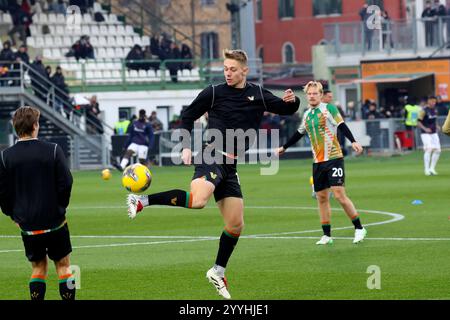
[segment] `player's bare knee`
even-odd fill
[[[243,221],[240,222],[235,224],[227,224],[226,229],[234,234],[239,235],[241,234],[245,226]]]
[[[328,194],[327,192],[317,192],[316,195],[317,199],[320,203],[324,203],[329,201]]]
[[[201,197],[197,197],[194,195],[192,203],[192,208],[196,209],[200,209],[204,208],[207,204],[208,200],[209,199]]]
[[[346,195],[343,193],[334,193],[334,196],[337,201],[341,204],[345,204],[346,203],[348,199]]]

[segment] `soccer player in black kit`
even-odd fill
[[[72,250],[69,231],[65,216],[70,197],[73,180],[62,150],[57,144],[38,141],[40,111],[33,107],[20,107],[13,115],[13,124],[19,138],[16,144],[0,153],[0,205],[2,212],[11,218],[21,230],[26,256],[32,265],[32,273],[29,285],[31,300],[44,300],[46,289],[46,280],[48,269],[48,261],[47,256],[54,261],[59,281],[59,292],[63,300],[75,300],[75,285],[73,276],[71,272],[69,255]]]
[[[204,161],[196,165],[189,192],[181,190],[172,190],[146,196],[140,196],[131,194],[127,196],[128,214],[131,219],[146,206],[157,205],[177,206],[194,209],[203,209],[213,194],[224,220],[225,226],[220,238],[218,253],[214,266],[206,272],[206,276],[224,299],[231,299],[224,274],[227,263],[237,243],[244,226],[243,213],[244,209],[243,198],[237,171],[236,161],[237,149],[246,150],[248,146],[235,146],[230,152],[229,147],[224,145],[220,146],[210,141],[203,149],[212,148],[223,156],[222,162],[209,164]],[[260,86],[247,82],[246,78],[249,71],[247,54],[241,50],[224,50],[224,74],[226,83],[215,86],[209,86],[201,92],[191,104],[182,113],[182,122],[181,129],[185,129],[190,134],[195,121],[208,111],[208,129],[215,129],[220,131],[225,142],[227,130],[259,130],[264,111],[285,115],[291,115],[299,109],[300,101],[289,88],[285,92],[283,98],[277,97]],[[181,158],[185,165],[192,165],[192,153],[189,142],[183,145]]]

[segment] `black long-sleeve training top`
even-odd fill
[[[264,112],[266,111],[281,115],[290,115],[296,112],[300,105],[300,99],[296,97],[295,102],[287,103],[267,90],[255,84],[249,83],[242,89],[229,86],[225,83],[214,86],[210,86],[201,91],[194,101],[182,112],[182,123],[181,128],[191,131],[194,125],[194,121],[201,117],[205,112],[208,112],[208,129],[217,129],[221,131],[223,135],[225,145],[225,135],[227,129],[241,129],[245,131],[249,129],[259,130]],[[248,150],[248,143],[244,149]],[[227,146],[224,145],[223,152]]]
[[[19,141],[13,146],[2,151],[0,155],[0,206],[3,213],[9,216],[25,231],[45,230],[57,227],[63,223],[65,219],[66,209],[69,203],[73,180],[62,149],[56,144],[44,142],[35,139]]]

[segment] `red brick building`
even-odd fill
[[[376,4],[385,9],[392,20],[405,19],[406,15],[406,0],[306,0],[255,0],[255,22],[257,55],[263,57],[264,63],[281,63],[285,62],[302,63],[311,63],[312,59],[311,52],[311,47],[319,43],[324,37],[324,24],[332,23],[361,21],[359,12],[364,3]]]

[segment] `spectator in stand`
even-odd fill
[[[127,61],[126,63],[126,67],[130,70],[136,70],[145,69],[145,67],[143,63],[142,62],[143,58],[144,58],[141,46],[137,44],[134,45],[134,46],[127,55],[125,59]]]
[[[31,16],[27,12],[23,10],[23,8],[16,3],[16,5],[10,7],[10,13],[12,17],[13,27],[8,33],[9,37],[10,37],[12,42],[12,46],[16,46],[15,34],[19,32],[19,37],[23,44],[26,44],[26,39],[28,31],[28,27],[31,22]]]
[[[192,56],[191,50],[189,46],[185,44],[182,44],[181,49],[181,54],[180,58],[183,59],[193,59],[193,54]],[[183,60],[181,69],[184,70],[192,70],[192,61],[184,61]]]
[[[81,54],[81,58],[86,59],[95,59],[94,54],[94,50],[90,42],[90,40],[89,36],[85,35],[84,35],[80,38]]]
[[[88,133],[95,134],[103,134],[103,126],[100,119],[100,114],[101,112],[99,108],[99,104],[97,100],[97,96],[93,95],[90,99],[90,103],[87,108],[87,114],[86,114],[88,122]]]
[[[366,99],[362,105],[361,109],[362,119],[368,119],[369,108],[372,101],[368,99]]]
[[[72,45],[71,49],[66,55],[66,57],[69,57],[74,56],[77,61],[80,59],[95,59],[94,54],[94,50],[89,40],[89,36],[85,35],[83,35],[80,39],[76,41],[74,45]]]
[[[28,64],[30,63],[30,59],[28,53],[27,54],[28,49],[26,45],[21,45],[19,48],[19,49],[15,54],[16,57],[20,57],[21,61],[26,62],[24,63]]]
[[[152,69],[156,71],[159,70],[160,63],[159,60],[158,62],[159,58],[158,56],[153,54],[151,48],[151,46],[145,46],[145,50],[143,52],[143,59],[147,61],[154,60],[156,61],[153,61],[144,63],[144,67],[146,71],[147,70]]]
[[[35,0],[30,0],[30,12],[31,16],[34,16],[35,14],[39,14],[43,12],[42,7],[39,1]]]
[[[448,103],[447,103],[443,101],[441,96],[438,95],[437,97],[437,101],[436,108],[438,117],[439,116],[446,116],[448,113],[449,108]]]
[[[63,114],[64,107],[64,103],[68,103],[68,96],[69,92],[67,84],[65,82],[65,78],[63,74],[61,66],[57,66],[56,70],[52,77],[51,76],[51,81],[55,86],[56,87],[55,92],[55,107],[57,111]]]
[[[170,130],[174,129],[178,129],[180,126],[182,122],[181,123],[181,119],[180,115],[173,115],[172,120],[169,124],[169,128]]]
[[[386,48],[387,42],[391,49],[392,48],[394,47],[392,36],[392,27],[391,20],[386,10],[385,9],[382,13],[381,17],[382,21],[381,20],[382,25],[383,37],[383,48]]]
[[[158,119],[157,114],[155,111],[152,111],[150,117],[149,116],[149,121],[151,124],[154,132],[163,130],[163,123]]]
[[[160,54],[160,43],[159,36],[155,35],[153,35],[150,40],[150,49],[153,56],[159,56]]]
[[[374,103],[370,103],[369,108],[368,114],[367,115],[367,119],[377,119],[381,118],[381,116],[379,112],[377,111],[377,107],[376,103],[372,102]]]
[[[361,9],[359,13],[361,20],[363,23],[363,27],[365,39],[365,45],[367,46],[367,50],[371,51],[372,43],[373,30],[369,28],[368,21],[369,17],[370,19],[371,14],[368,13],[368,4],[364,4],[362,9]]]
[[[11,85],[14,86],[20,86],[21,80],[20,82],[21,72],[20,67],[21,59],[20,57],[16,55],[15,58],[15,64],[14,62],[11,66],[11,70],[9,74],[9,77],[14,78]]]
[[[170,76],[172,82],[177,83],[178,81],[178,71],[180,67],[180,62],[171,61],[166,64],[167,69],[169,69]],[[176,43],[172,42],[170,45],[170,48],[166,57],[167,60],[175,60],[180,59],[181,54],[179,49]]]
[[[3,48],[0,52],[0,64],[9,65],[6,63],[3,62],[13,62],[15,59],[15,55],[11,48],[11,42],[9,41],[5,41],[3,44]]]
[[[447,30],[447,48],[450,48],[450,1],[447,1],[447,14],[446,12],[447,18],[445,19]]]
[[[444,5],[440,3],[440,0],[434,0],[433,9],[435,20],[433,23],[433,30],[435,42],[434,45],[440,45],[440,41],[444,44],[443,31],[439,32],[439,28],[440,24],[439,23],[439,19],[443,20],[442,21],[442,27],[445,23],[445,18],[447,14],[447,10]],[[438,38],[440,33],[441,35],[441,39]]]
[[[52,74],[52,67],[48,65],[48,66],[45,67],[46,74],[47,78],[50,82]]]
[[[32,22],[32,18],[31,7],[28,1],[29,0],[22,0],[22,4],[21,7],[22,9],[26,14],[29,18],[27,22],[25,22],[25,24],[26,36],[30,38],[31,34],[29,26],[30,26]]]
[[[51,6],[52,7],[52,11],[57,14],[63,14],[65,15],[67,10],[67,6],[64,0],[53,0],[53,2]]]
[[[8,11],[8,0],[0,0],[0,11],[4,12],[2,13],[7,13]]]
[[[75,5],[79,7],[82,14],[83,14],[87,13],[89,6],[89,5],[88,1],[84,0],[70,0],[69,3],[70,6]]]
[[[436,14],[432,7],[431,1],[427,0],[425,5],[425,9],[423,11],[421,16],[424,22],[425,26],[425,42],[427,47],[432,46],[433,46],[434,42],[434,35],[433,33],[434,23],[433,21]]]
[[[33,89],[36,96],[45,102],[47,99],[47,86],[45,82],[47,75],[45,68],[42,62],[42,56],[37,55],[33,63],[32,63],[28,72],[31,80],[31,85]]]
[[[356,110],[354,101],[349,101],[347,104],[347,119],[346,117],[345,121],[355,121],[357,118]]]

